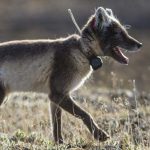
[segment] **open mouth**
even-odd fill
[[[113,48],[112,53],[112,57],[118,61],[119,62],[123,64],[127,64],[126,65],[130,62],[129,61],[128,57],[125,56],[122,51],[125,49],[122,48],[117,46]]]

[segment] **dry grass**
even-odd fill
[[[106,89],[101,89],[94,87],[89,89],[85,88],[81,92],[76,93],[75,97],[80,100],[78,102],[87,110],[90,112],[98,123],[100,127],[107,131],[111,136],[110,140],[103,143],[99,143],[93,139],[93,138],[86,128],[80,120],[73,117],[64,111],[63,116],[63,135],[67,144],[62,145],[58,146],[53,144],[50,125],[49,112],[49,102],[47,98],[43,95],[36,95],[32,94],[28,96],[24,95],[19,95],[15,94],[10,97],[8,102],[2,105],[0,109],[0,149],[4,150],[8,149],[13,150],[44,150],[48,149],[50,150],[59,149],[63,150],[68,149],[107,150],[145,150],[150,148],[150,95],[145,93],[144,94],[138,93],[134,90],[124,90],[118,89],[112,90]]]

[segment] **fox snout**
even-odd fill
[[[141,48],[143,44],[137,40],[130,36],[128,36],[127,41],[127,43],[125,49],[127,49],[129,51],[136,51],[141,49],[139,48]]]
[[[143,44],[139,42],[137,45],[138,49],[140,49],[143,45]]]

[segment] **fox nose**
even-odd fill
[[[142,43],[138,43],[137,47],[140,48],[141,48],[143,44]]]

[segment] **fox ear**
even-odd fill
[[[108,14],[104,8],[102,7],[100,7],[96,9],[95,14],[95,21],[96,19],[95,25],[96,27],[101,29],[102,28],[105,26],[108,26],[110,24],[111,20]]]
[[[106,12],[111,16],[113,17],[114,15],[111,9],[107,8],[106,7]]]

